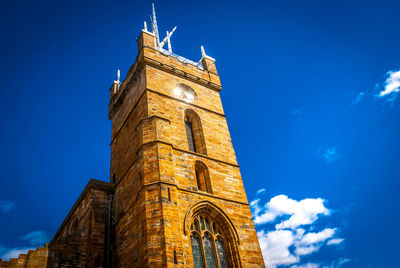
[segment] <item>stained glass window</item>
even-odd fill
[[[223,241],[219,238],[216,241],[217,253],[219,261],[220,268],[226,268],[228,267],[227,262],[225,250]]]
[[[199,232],[200,232],[200,230],[198,220],[195,220],[194,223],[194,229]]]
[[[200,217],[200,224],[201,230],[202,230],[206,229],[204,227],[204,222],[203,217]]]
[[[207,216],[203,215],[201,216],[196,216],[190,228],[192,232],[191,239],[193,259],[194,267],[221,268],[228,268],[228,262],[226,248],[224,242],[225,241],[222,235],[219,231],[221,231],[220,226],[212,219]]]
[[[209,231],[211,231],[210,228],[210,226],[208,218],[205,218],[206,229]]]
[[[191,242],[192,252],[193,258],[194,268],[203,268],[203,259],[201,250],[200,241],[198,237],[194,235],[192,235],[191,238]]]
[[[206,217],[205,219],[206,223],[206,227],[207,231],[211,231],[210,227],[210,223]]]
[[[216,268],[216,262],[214,252],[214,246],[213,242],[210,237],[208,233],[205,233],[204,237],[203,238],[203,243],[204,251],[206,262],[207,268]]]

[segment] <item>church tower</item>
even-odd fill
[[[111,153],[111,182],[115,184],[112,211],[112,227],[113,233],[111,241],[112,267],[265,267],[227,124],[220,97],[221,85],[214,59],[206,54],[202,46],[202,58],[197,63],[172,53],[170,38],[175,29],[168,33],[162,41],[159,36],[154,5],[150,30],[145,23],[138,39],[138,52],[135,63],[130,68],[123,82],[116,80],[110,90],[109,118],[112,122]]]

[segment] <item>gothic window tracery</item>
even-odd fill
[[[227,255],[225,245],[226,244],[225,239],[223,235],[221,227],[214,221],[205,215],[198,215],[194,220],[190,227],[190,236],[194,268],[227,268],[228,264]]]

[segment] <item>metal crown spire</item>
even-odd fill
[[[160,41],[158,30],[157,20],[156,18],[156,14],[155,10],[154,3],[152,3],[152,10],[153,18],[151,20],[153,33],[155,34],[157,45],[159,45]]]
[[[171,38],[177,27],[175,27],[170,31],[166,31],[166,36],[160,41],[159,30],[157,22],[155,7],[154,3],[152,3],[152,14],[148,17],[150,17],[151,27],[151,32],[148,30],[146,20],[144,23],[143,31],[150,34],[154,35],[155,45],[155,49],[165,55],[171,56],[176,58],[182,62],[189,63],[201,69],[205,69],[204,68],[202,61],[203,58],[206,58],[210,60],[215,61],[216,60],[205,54],[204,46],[201,46],[202,58],[199,62],[194,62],[176,54],[172,52]],[[164,49],[164,47],[167,43],[167,49]]]

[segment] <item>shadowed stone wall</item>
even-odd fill
[[[106,267],[107,259],[111,261],[110,257],[111,245],[109,247],[109,252],[107,256],[108,239],[110,239],[112,234],[108,224],[111,201],[114,190],[114,186],[110,183],[95,180],[91,179],[85,188],[50,243],[46,244],[44,248],[40,247],[36,250],[31,250],[26,254],[22,254],[17,258],[10,259],[9,261],[0,261],[0,267],[13,267],[17,268],[28,267],[83,267]]]

